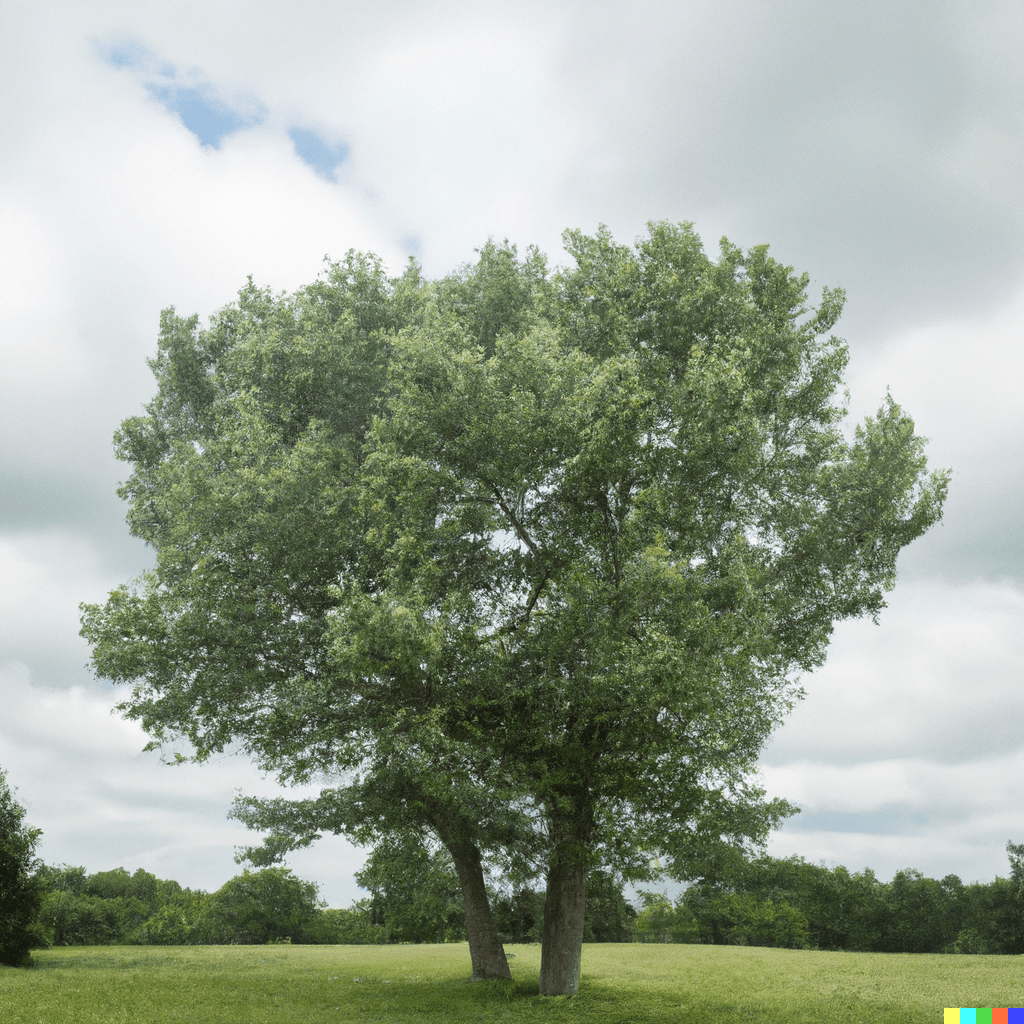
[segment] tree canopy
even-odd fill
[[[376,258],[354,254],[291,297],[249,286],[205,328],[165,312],[153,367],[159,390],[144,414],[122,424],[117,451],[134,469],[124,488],[132,531],[157,549],[157,568],[82,613],[98,674],[134,687],[120,707],[163,744],[184,736],[199,760],[234,743],[285,782],[329,779],[319,800],[240,801],[236,814],[270,833],[269,860],[332,829],[364,840],[431,833],[447,847],[461,882],[475,976],[508,976],[483,886],[483,863],[546,875],[541,992],[576,991],[588,872],[599,864],[642,879],[654,853],[677,875],[692,873],[727,847],[760,842],[790,806],[764,799],[753,770],[763,742],[799,695],[798,674],[822,663],[835,621],[881,611],[900,549],[939,519],[948,477],[926,471],[923,440],[891,397],[848,437],[841,430],[846,344],[829,334],[842,309],[842,291],[826,289],[816,309],[806,302],[807,280],[757,246],[746,253],[724,241],[714,261],[688,225],[655,224],[633,247],[617,244],[606,231],[564,236],[573,265],[551,273],[539,252],[488,242],[475,263],[438,282],[424,282],[415,266],[389,280]]]

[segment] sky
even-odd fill
[[[150,566],[153,554],[128,534],[116,488],[129,470],[113,458],[112,432],[154,393],[146,359],[155,352],[160,309],[206,317],[232,300],[248,277],[279,292],[314,281],[325,257],[370,249],[397,272],[412,255],[435,277],[466,263],[489,237],[538,246],[559,264],[563,229],[608,227],[623,242],[641,236],[649,220],[692,221],[712,253],[723,234],[742,247],[768,242],[776,258],[849,295],[837,332],[848,341],[851,419],[871,414],[889,391],[914,417],[933,466],[953,469],[944,522],[900,555],[900,580],[879,620],[840,623],[826,665],[802,681],[807,695],[763,750],[763,786],[803,808],[770,838],[768,852],[890,876],[901,867],[983,881],[1008,872],[1005,842],[1024,842],[1024,86],[1024,6],[997,0],[823,4],[808,0],[522,3],[176,2],[0,0],[0,761],[41,838],[40,857],[97,871],[124,865],[212,891],[240,870],[232,855],[254,837],[225,816],[236,791],[272,795],[278,787],[237,756],[189,767],[162,765],[138,727],[111,713],[118,691],[91,675],[77,611]],[[288,861],[336,907],[361,896],[353,877],[366,853],[332,836]]]

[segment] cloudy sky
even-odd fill
[[[488,236],[538,244],[559,263],[561,230],[607,224],[622,241],[639,236],[648,220],[691,220],[712,249],[723,233],[744,247],[768,241],[777,257],[850,294],[839,332],[849,341],[851,406],[858,418],[874,410],[887,390],[914,415],[934,464],[954,469],[945,522],[901,556],[901,580],[878,626],[857,621],[838,628],[828,665],[805,681],[807,697],[763,753],[764,784],[804,809],[771,839],[770,851],[890,875],[903,866],[980,881],[1006,872],[1005,841],[1024,842],[1024,78],[1024,7],[1010,0],[836,4],[799,0],[493,3],[390,2],[1,2],[0,14],[0,762],[43,836],[41,856],[96,871],[124,865],[212,890],[237,871],[232,850],[252,837],[224,816],[236,788],[270,794],[275,786],[234,757],[201,767],[163,767],[137,727],[110,714],[114,689],[90,677],[76,609],[147,567],[150,553],[128,535],[115,489],[127,469],[112,458],[111,433],[152,394],[148,367],[162,307],[205,316],[231,300],[248,275],[280,291],[314,280],[324,255],[370,248],[396,269],[412,254],[435,276],[467,260]],[[352,876],[364,855],[333,838],[291,860],[337,906],[359,895]]]

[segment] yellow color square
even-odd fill
[[[960,1024],[960,1008],[944,1008],[944,1015],[943,1024]]]

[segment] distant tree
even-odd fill
[[[41,866],[39,876],[44,890],[40,920],[50,943],[58,946],[116,944],[185,944],[197,941],[196,930],[207,894],[184,889],[176,882],[160,879],[141,868],[131,874],[121,867],[88,875],[83,867],[64,866]]]
[[[420,837],[413,835],[395,836],[391,843],[376,846],[355,878],[359,885],[371,893],[369,904],[373,924],[382,927],[384,942],[429,942],[464,941],[466,937],[460,882],[450,856],[444,848],[430,849]]]
[[[78,938],[82,931],[79,920],[86,872],[84,867],[40,865],[38,875],[43,892],[40,919],[49,943],[58,946],[84,944],[92,939],[82,940]]]
[[[950,894],[939,881],[926,877],[917,869],[898,870],[886,888],[886,901],[889,911],[887,923],[876,948],[884,952],[929,953],[941,952],[955,940],[957,934],[956,919],[951,907]]]
[[[513,943],[527,943],[540,941],[543,918],[544,894],[527,885],[519,884],[507,891],[499,892],[492,897],[491,903],[496,924],[503,941]]]
[[[7,782],[6,772],[0,769],[0,964],[19,966],[27,961],[30,950],[42,943],[38,920],[42,897],[42,885],[35,872],[39,865],[34,853],[42,830],[29,827],[25,822],[25,809],[15,801],[13,792]]]
[[[808,948],[810,940],[807,918],[801,912],[784,901],[776,902],[769,899],[761,899],[749,892],[725,892],[700,900],[686,901],[684,905],[693,911],[700,941],[711,944],[746,945],[792,948]]]
[[[275,867],[252,872],[247,870],[227,882],[210,897],[205,909],[203,925],[207,941],[219,944],[261,944],[287,938],[300,941],[306,929],[313,924],[321,907],[316,884],[298,879],[288,868]]]
[[[596,867],[588,874],[584,934],[584,942],[632,942],[636,910],[625,898],[622,880],[612,872]],[[504,941],[520,943],[540,941],[543,928],[545,894],[527,885],[520,883],[494,893],[491,899],[495,920]]]
[[[636,918],[634,932],[637,939],[642,942],[675,942],[690,943],[700,941],[698,925],[692,911],[682,898],[674,905],[666,894],[641,890],[640,895],[642,907]]]
[[[204,891],[185,888],[174,882],[161,881],[161,903],[159,909],[146,921],[139,933],[139,942],[156,945],[188,945],[209,942],[204,925],[207,908],[212,896]]]
[[[638,912],[625,898],[621,879],[609,871],[596,868],[590,871],[587,878],[586,906],[583,942],[625,942],[631,940],[634,922]]]
[[[958,932],[949,946],[950,952],[963,953],[1018,955],[1024,953],[1024,845],[1008,842],[1006,848],[1010,863],[1010,878],[996,877],[991,883],[975,883],[960,887],[959,896]]]
[[[308,943],[350,945],[381,944],[385,942],[385,930],[383,926],[374,924],[370,899],[355,901],[349,908],[324,908],[307,928],[301,940]]]
[[[753,894],[761,899],[787,903],[801,912],[807,919],[810,943],[817,948],[869,951],[876,948],[889,913],[885,900],[887,889],[868,868],[862,873],[852,873],[842,866],[831,869],[821,865],[812,864],[797,856],[783,859],[763,856],[738,864],[730,879],[731,889]]]

